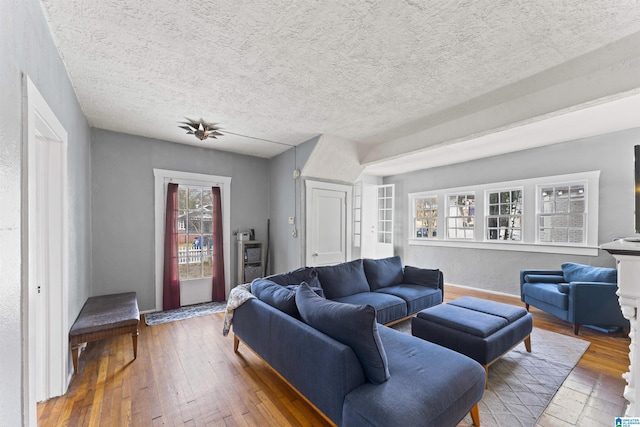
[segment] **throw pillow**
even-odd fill
[[[251,293],[257,297],[258,299],[281,311],[294,317],[300,318],[295,299],[296,290],[282,286],[268,279],[259,278],[252,281],[251,286]]]
[[[403,283],[408,284],[412,284],[431,287],[434,288],[440,288],[440,283],[441,273],[439,269],[427,269],[408,266],[404,267]]]
[[[403,280],[403,270],[400,256],[391,257],[382,259],[364,259],[363,264],[366,277],[371,290],[376,290],[381,288],[400,284]]]
[[[566,282],[598,282],[617,283],[617,270],[614,268],[596,267],[568,262],[561,265],[564,276]]]
[[[567,294],[570,292],[570,285],[567,283],[559,283],[558,285],[557,283],[557,288],[560,293]]]
[[[560,283],[564,282],[564,277],[559,275],[539,274],[526,274],[524,278],[526,283]]]
[[[384,383],[390,376],[386,354],[378,333],[375,308],[369,305],[356,305],[336,302],[319,297],[306,284],[302,284],[296,291],[296,303],[302,319],[312,327],[346,345],[350,346],[358,358],[369,381],[375,384]]]
[[[297,285],[303,282],[303,281],[307,283],[312,287],[320,288],[320,282],[318,279],[318,274],[314,267],[303,267],[296,270],[289,272],[268,277],[271,280],[283,286],[292,285]]]
[[[323,289],[327,298],[331,299],[335,299],[363,292],[371,292],[364,271],[362,258],[352,261],[330,266],[326,266],[316,267],[321,286]]]

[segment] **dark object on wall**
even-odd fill
[[[250,233],[250,237],[249,240],[255,240],[255,231],[252,227],[249,232]]]
[[[636,222],[636,234],[640,234],[640,145],[636,145],[634,148],[635,166],[635,182],[636,208],[635,212]]]

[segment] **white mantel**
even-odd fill
[[[618,294],[623,316],[630,321],[630,331],[629,336],[631,340],[629,358],[630,362],[629,369],[623,376],[627,383],[624,392],[624,397],[629,403],[625,412],[625,417],[640,417],[640,338],[637,334],[638,328],[638,309],[640,305],[640,238],[631,238],[618,240],[601,246],[602,249],[612,254],[617,259],[618,279]]]

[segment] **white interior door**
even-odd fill
[[[329,265],[347,261],[351,256],[351,207],[352,187],[344,185],[311,181],[306,181],[306,225],[307,229],[306,238],[306,264],[312,266]]]
[[[362,235],[361,258],[383,258],[393,256],[394,252],[393,245],[393,220],[394,208],[393,201],[394,186],[392,185],[365,185],[362,192],[363,196],[362,205]]]
[[[27,334],[26,347],[27,411],[28,424],[35,425],[35,402],[65,394],[69,382],[68,307],[68,245],[66,159],[67,133],[30,80],[26,79],[28,102],[26,119],[28,152],[27,180],[28,184],[28,294],[26,325]]]

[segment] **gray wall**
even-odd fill
[[[23,226],[27,212],[21,207],[21,199],[26,197],[23,175],[22,73],[28,74],[68,133],[69,222],[70,226],[69,243],[70,254],[69,273],[69,321],[74,321],[89,293],[90,283],[90,209],[88,193],[90,184],[89,139],[89,127],[79,106],[65,69],[56,49],[38,0],[2,0],[0,4],[0,91],[2,98],[0,106],[0,243],[0,342],[0,426],[17,426],[30,421],[24,418],[26,385],[23,378],[23,361],[26,355],[22,350],[29,331],[24,329],[28,306],[23,304],[23,296],[26,291],[27,276],[21,276],[26,269],[26,246],[22,245],[26,230]]]
[[[293,173],[294,169],[302,170],[317,143],[319,137],[315,137],[269,160],[269,166],[270,207],[269,213],[271,232],[270,232],[269,273],[279,273],[289,271],[304,265],[304,211],[301,207],[304,205],[303,178],[293,179]],[[294,226],[288,224],[288,219],[292,215],[297,220]],[[293,237],[292,232],[295,227],[298,231],[298,237]]]
[[[633,146],[640,143],[640,128],[628,130],[464,163],[419,171],[385,178],[384,184],[396,184],[395,251],[403,257],[403,262],[407,264],[441,269],[448,283],[519,295],[519,270],[525,268],[558,268],[562,262],[570,261],[599,266],[615,266],[613,257],[602,250],[598,257],[560,255],[478,249],[464,249],[408,245],[409,232],[407,228],[408,208],[408,193],[429,190],[589,171],[600,170],[599,207],[599,244],[611,241],[615,237],[634,236],[634,197]]]
[[[97,129],[93,129],[91,150],[92,174],[93,295],[130,291],[136,291],[141,311],[155,308],[154,168],[226,176],[231,177],[231,230],[255,228],[256,238],[265,242],[268,212],[268,163],[266,159],[189,146]],[[231,276],[231,285],[236,284],[236,246],[233,240],[231,250],[231,271],[224,273]]]

